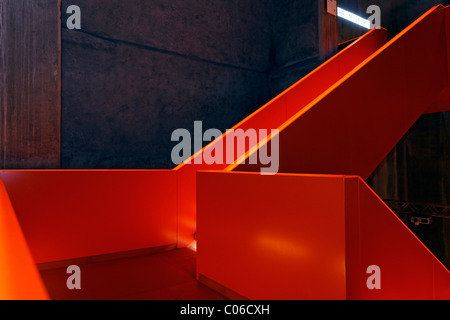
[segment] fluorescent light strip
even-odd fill
[[[350,12],[339,7],[337,9],[337,13],[338,17],[345,19],[361,26],[367,29],[371,29],[371,25],[370,21],[354,14]]]

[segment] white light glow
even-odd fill
[[[345,19],[361,26],[367,29],[371,29],[371,25],[370,21],[354,14],[350,12],[339,7],[337,9],[337,13],[338,17]]]

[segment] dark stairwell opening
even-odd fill
[[[446,267],[450,270],[450,129],[450,112],[423,115],[400,141],[366,181],[373,189],[411,230]]]

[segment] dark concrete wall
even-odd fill
[[[60,168],[60,42],[59,5],[57,0],[0,0],[0,168],[15,169],[38,168]]]
[[[326,13],[325,1],[279,0],[274,2],[272,21],[273,36],[271,73],[270,74],[271,96],[275,96],[299,80],[338,51],[337,50],[338,39],[337,18]]]
[[[319,15],[323,14],[318,0],[299,1],[293,0],[274,1],[270,0],[223,1],[219,0],[137,0],[132,2],[115,0],[63,0],[63,14],[69,5],[78,5],[82,11],[82,31],[63,29],[62,52],[63,71],[62,128],[62,162],[64,168],[172,168],[171,151],[175,144],[170,141],[173,130],[180,128],[193,129],[194,120],[202,120],[205,128],[217,128],[223,131],[231,127],[260,107],[276,94],[298,80],[305,74],[319,64],[324,53],[319,45],[321,28]],[[63,23],[67,15],[63,15]]]
[[[257,0],[243,1],[156,0],[152,1],[138,0],[131,3],[126,1],[79,0],[75,1],[63,1],[63,13],[69,4],[77,4],[82,10],[82,31],[63,30],[62,54],[63,62],[63,101],[62,136],[63,168],[172,168],[171,150],[175,143],[171,143],[171,133],[178,128],[192,129],[195,120],[202,120],[205,128],[215,127],[225,131],[263,104],[269,98],[267,72],[270,64],[270,23],[271,2]]]

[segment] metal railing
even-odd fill
[[[416,215],[431,217],[450,218],[450,205],[433,203],[419,202],[405,201],[397,200],[386,199],[382,200],[397,214]]]

